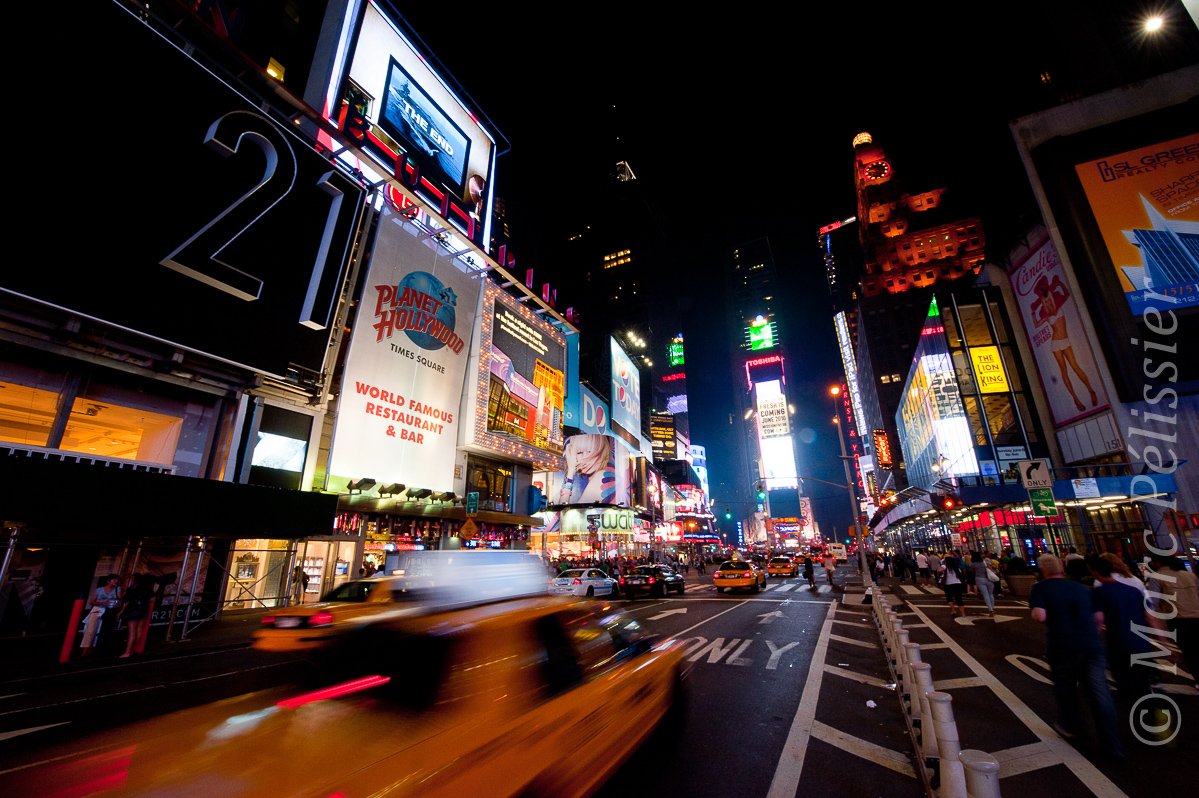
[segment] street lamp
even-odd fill
[[[1160,15],[1155,15],[1146,19],[1144,26],[1145,32],[1153,33],[1159,30],[1163,27],[1164,21]]]

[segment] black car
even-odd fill
[[[671,590],[682,595],[685,591],[685,580],[682,576],[666,565],[645,565],[634,568],[630,573],[620,576],[618,589],[631,599],[641,595],[665,597]]]

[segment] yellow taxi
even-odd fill
[[[681,642],[643,636],[637,622],[601,603],[542,595],[391,618],[337,642],[338,660],[348,669],[333,682],[305,688],[284,687],[248,694],[124,727],[43,752],[36,761],[5,773],[6,792],[13,795],[258,796],[433,798],[590,795],[665,721],[676,722],[687,674]]]
[[[767,563],[767,574],[769,577],[778,576],[787,576],[796,577],[799,573],[798,561],[788,556],[780,556],[774,557]]]
[[[379,614],[404,608],[405,603],[420,596],[419,586],[410,577],[382,577],[348,581],[337,587],[317,603],[279,608],[262,617],[262,627],[254,636],[253,647],[261,650],[278,651],[294,651],[315,649],[327,646],[336,639],[375,619]]]
[[[714,574],[714,584],[718,593],[723,593],[726,589],[747,588],[752,592],[757,593],[766,585],[767,579],[766,573],[754,563],[740,560],[730,560],[721,564]]]

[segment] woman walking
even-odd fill
[[[804,570],[803,575],[807,580],[812,589],[817,588],[814,573],[814,564],[811,556],[806,556],[804,560]]]
[[[959,559],[948,555],[942,562],[937,572],[937,582],[942,588],[953,615],[965,617],[964,600],[965,585],[962,572],[959,567]]]
[[[971,552],[971,570],[974,576],[974,581],[978,592],[982,597],[989,610],[989,617],[994,617],[994,597],[993,586],[998,580],[998,574],[991,570],[988,562],[977,552]],[[995,580],[991,579],[991,574],[995,574]]]

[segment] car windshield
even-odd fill
[[[343,584],[328,593],[322,600],[328,602],[365,602],[372,586],[376,583],[363,580],[355,580]]]
[[[558,578],[573,578],[580,577],[584,574],[582,570],[568,570],[560,573]]]
[[[720,570],[725,571],[745,571],[749,570],[749,564],[744,562],[727,562],[721,565]]]

